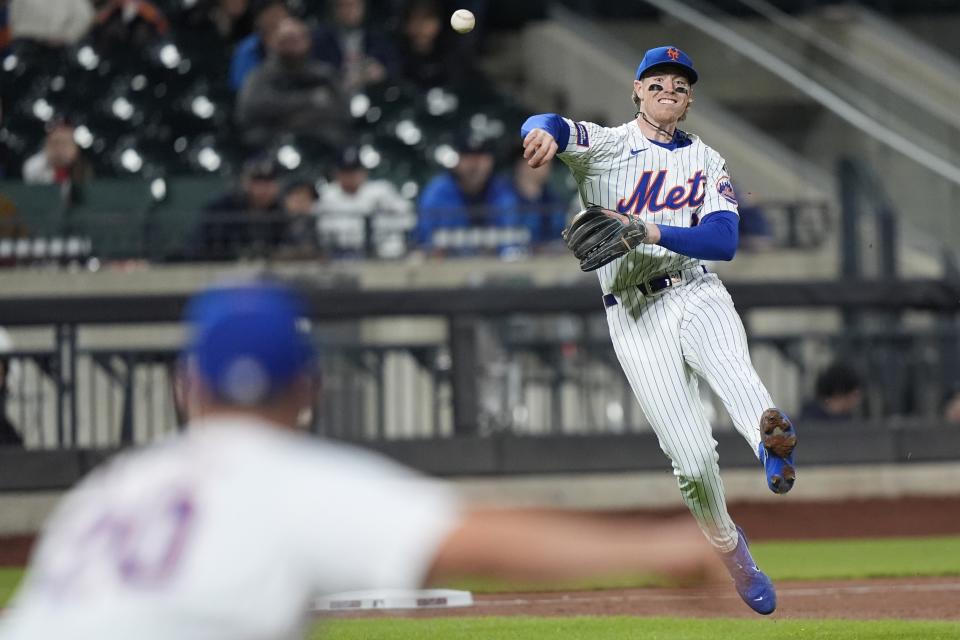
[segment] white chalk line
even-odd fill
[[[615,595],[611,594],[581,595],[574,596],[564,595],[530,598],[491,599],[475,600],[475,607],[526,606],[540,604],[568,604],[610,602],[628,602],[643,601],[647,602],[688,601],[725,599],[739,599],[734,592],[716,593],[666,594],[651,592]],[[960,582],[955,583],[862,585],[857,585],[826,587],[782,587],[777,589],[778,596],[788,596],[805,597],[829,595],[866,595],[891,592],[937,592],[960,591]]]

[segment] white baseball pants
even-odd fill
[[[725,406],[736,428],[756,455],[760,439],[760,417],[764,410],[775,405],[751,363],[744,329],[730,296],[716,274],[703,274],[699,268],[684,271],[685,282],[646,297],[634,287],[617,295],[618,304],[607,308],[607,317],[614,349],[644,414],[658,437],[661,448],[671,461],[684,500],[711,543],[722,551],[730,551],[736,546],[739,536],[727,511],[723,486],[719,472],[717,447],[698,392],[698,377],[705,379]]]

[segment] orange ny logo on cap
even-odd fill
[[[667,50],[667,54],[672,60],[676,61],[680,57],[680,53],[678,49],[672,47]]]

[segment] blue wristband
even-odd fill
[[[558,153],[565,150],[569,141],[570,129],[566,121],[561,116],[551,113],[549,114],[539,114],[529,117],[524,123],[521,128],[521,138],[524,140],[531,130],[538,128],[545,130],[554,137],[558,145]]]

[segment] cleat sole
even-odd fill
[[[791,423],[785,418],[781,412],[775,409],[767,409],[761,417],[761,437],[763,445],[769,452],[778,457],[786,459],[793,453],[798,441],[797,435]]]

